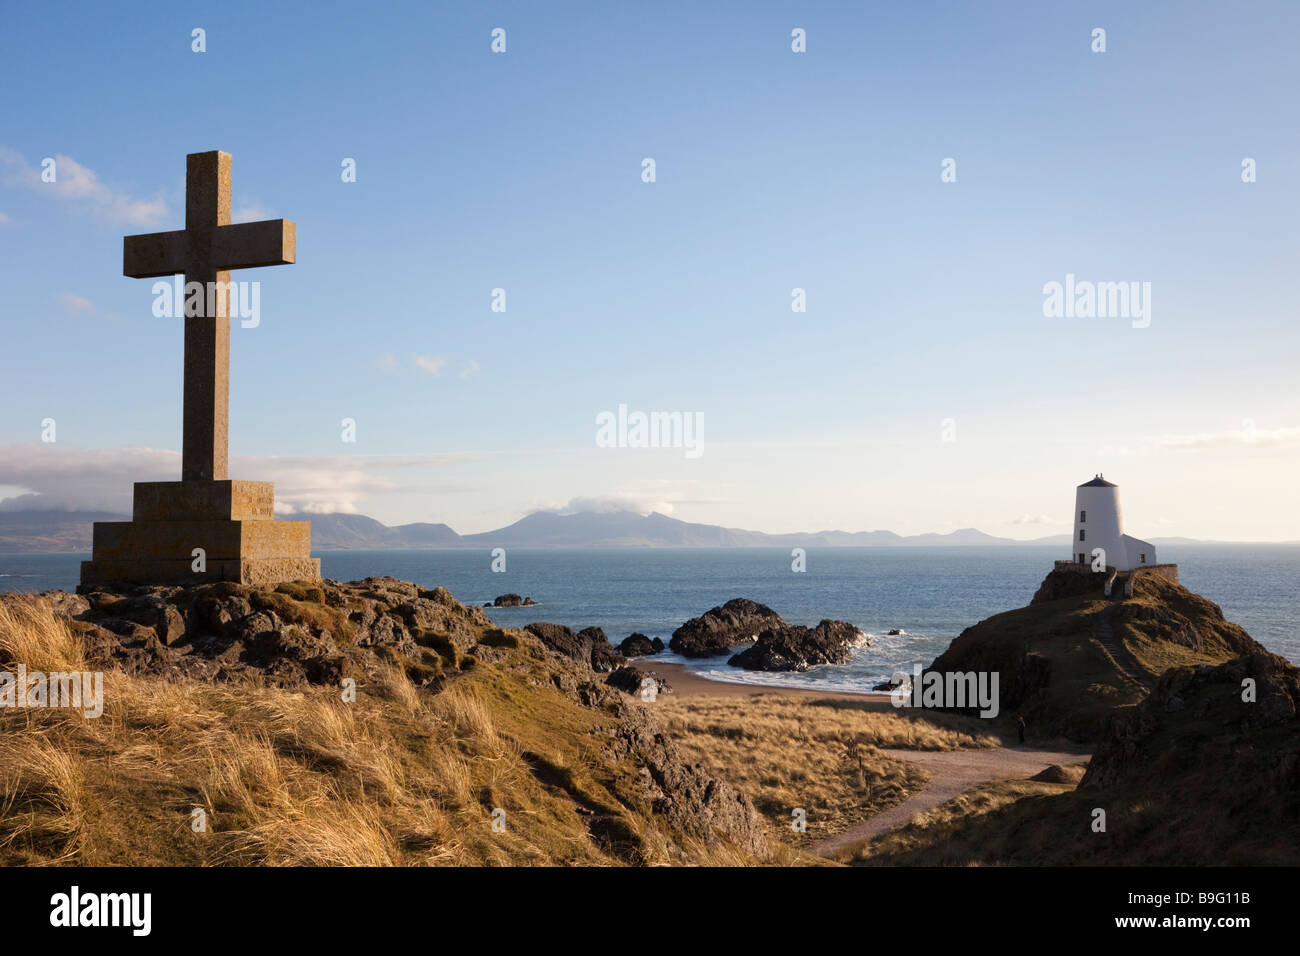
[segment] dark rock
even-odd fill
[[[448,588],[444,586],[439,586],[431,590],[425,589],[419,589],[418,596],[423,599],[430,600],[445,607],[452,609],[463,609],[463,606],[454,597]]]
[[[257,611],[243,618],[238,622],[233,631],[233,635],[238,639],[251,644],[262,635],[274,631],[279,627],[279,623],[274,613],[266,611]]]
[[[164,605],[157,609],[154,626],[159,639],[165,644],[169,646],[176,643],[185,636],[187,628],[186,622],[180,611],[174,605]]]
[[[585,706],[597,709],[610,710],[615,710],[624,703],[620,693],[604,684],[591,681],[578,682],[576,693],[576,699]]]
[[[69,619],[81,620],[90,612],[92,606],[88,597],[77,593],[54,590],[44,592],[40,595],[48,600],[56,615]]]
[[[103,588],[80,595],[48,592],[50,605],[83,640],[89,664],[120,667],[129,674],[277,684],[335,683],[360,664],[369,676],[378,667],[405,656],[416,667],[428,653],[414,639],[443,644],[455,659],[469,661],[468,652],[489,622],[481,610],[460,605],[445,588],[427,589],[391,578],[371,578],[350,585],[328,580],[308,587],[292,585],[269,589],[228,582],[179,587]]]
[[[636,657],[649,656],[661,652],[665,646],[660,638],[656,637],[652,639],[639,632],[635,632],[623,640],[619,646],[619,652],[625,657]]]
[[[611,645],[603,629],[596,627],[590,627],[578,632],[578,638],[591,641],[591,667],[600,672],[608,672],[614,669],[621,663],[621,659]]]
[[[562,671],[558,671],[552,674],[551,679],[555,687],[563,693],[569,696],[575,696],[577,689],[577,680],[571,675]]]
[[[653,685],[656,694],[663,694],[672,693],[671,687],[667,681],[650,674],[632,665],[623,665],[616,668],[606,679],[606,684],[624,692],[638,697],[642,696],[644,691]]]
[[[1084,595],[1095,594],[1100,597],[1104,594],[1104,585],[1108,574],[1100,572],[1090,572],[1053,570],[1047,574],[1030,601],[1031,607],[1057,600]]]
[[[413,583],[387,576],[365,578],[359,584],[362,596],[370,598],[391,605],[399,604],[403,600],[411,600],[420,596],[421,588]]]
[[[520,595],[512,593],[508,593],[497,596],[492,603],[492,607],[516,607],[523,606],[525,600]]]
[[[622,705],[620,723],[614,731],[611,749],[615,757],[632,760],[639,765],[642,784],[653,803],[654,812],[664,817],[669,825],[689,836],[711,845],[725,838],[736,846],[759,857],[767,857],[768,846],[761,818],[749,797],[709,774],[699,766],[688,764],[673,740],[661,731],[649,707]]]
[[[674,631],[669,643],[671,650],[688,657],[702,657],[723,655],[735,646],[753,641],[763,631],[769,628],[784,626],[785,622],[778,614],[766,606],[744,598],[735,598],[718,607],[712,608],[703,615],[688,621]]]
[[[187,619],[188,629],[191,636],[198,634],[224,634],[230,625],[250,614],[253,609],[251,603],[242,596],[225,596],[219,593],[205,593],[197,596],[193,602],[191,612]]]
[[[280,657],[288,658],[302,662],[321,657],[336,657],[339,652],[327,630],[316,634],[300,625],[292,624],[277,629],[264,632],[257,639],[254,645],[255,653],[265,659]]]
[[[1111,787],[1126,781],[1148,781],[1155,768],[1172,759],[1167,739],[1193,721],[1213,721],[1220,729],[1212,736],[1197,728],[1184,733],[1176,755],[1189,766],[1220,762],[1226,753],[1240,754],[1254,751],[1252,737],[1294,724],[1300,711],[1300,670],[1278,655],[1263,652],[1233,659],[1222,664],[1174,667],[1164,671],[1147,697],[1135,706],[1120,708],[1107,722],[1106,731],[1079,786],[1084,787]],[[1244,680],[1254,681],[1255,700],[1243,700]],[[1232,730],[1221,728],[1239,728],[1240,741],[1231,741]],[[1294,730],[1289,730],[1284,739],[1293,739]]]
[[[308,682],[317,685],[338,685],[345,678],[351,674],[351,661],[343,655],[314,657],[304,662],[304,670]]]
[[[806,671],[809,667],[821,664],[844,664],[850,659],[852,647],[866,639],[864,634],[847,621],[822,620],[814,629],[791,624],[763,631],[754,645],[732,656],[728,661],[729,665],[751,670],[774,671]]]
[[[617,666],[620,660],[610,645],[606,636],[600,628],[588,628],[575,634],[570,628],[546,622],[536,622],[528,625],[525,629],[550,649],[573,659],[584,662],[599,672],[610,672]]]
[[[403,620],[394,612],[387,612],[376,615],[366,628],[358,631],[357,645],[364,647],[384,646],[402,643],[408,637]]]

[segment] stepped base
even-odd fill
[[[254,585],[268,585],[297,580],[320,580],[320,560],[310,557],[310,522],[273,520],[273,483],[222,480],[136,483],[132,522],[95,522],[92,560],[81,563],[81,589],[108,584],[191,584],[215,581],[231,581]]]
[[[129,559],[98,559],[81,562],[81,590],[109,584],[153,585],[157,584],[184,585],[217,581],[228,581],[260,586],[295,581],[316,581],[321,579],[321,567],[319,558],[263,558],[207,559],[205,573],[192,571],[192,559],[133,558]]]

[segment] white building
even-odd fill
[[[1123,521],[1117,485],[1106,480],[1099,474],[1092,480],[1078,486],[1076,492],[1074,533],[1072,561],[1090,566],[1094,560],[1093,550],[1100,549],[1104,554],[1095,556],[1108,567],[1123,571],[1157,563],[1156,550],[1153,544],[1123,533]]]

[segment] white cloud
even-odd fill
[[[463,380],[467,379],[478,372],[481,368],[480,363],[471,359],[466,364],[460,373],[459,377]]]
[[[0,212],[0,225],[9,223],[13,220],[9,216],[4,213]]]
[[[167,206],[161,196],[148,200],[136,198],[124,191],[114,189],[102,182],[97,173],[68,156],[59,153],[54,156],[54,182],[43,182],[41,165],[28,163],[17,151],[7,147],[0,147],[0,182],[27,187],[44,195],[70,202],[112,222],[138,226],[158,225],[167,215]]]
[[[714,506],[732,503],[732,499],[724,495],[711,493],[713,489],[727,486],[695,479],[652,479],[646,478],[624,482],[610,494],[573,497],[566,504],[553,501],[537,503],[527,511],[549,511],[561,514],[590,513],[606,513],[629,511],[644,515],[656,512],[666,515],[675,515],[680,508],[704,505]]]
[[[57,298],[61,307],[68,315],[75,315],[93,310],[93,303],[89,299],[70,292],[63,292]]]
[[[1035,516],[1027,513],[1019,516],[1007,522],[1007,524],[1019,526],[1032,525],[1052,525],[1063,524],[1063,522],[1042,514]]]
[[[1300,427],[1287,427],[1268,430],[1255,428],[1252,423],[1244,423],[1242,428],[1224,431],[1162,436],[1157,443],[1159,447],[1177,450],[1189,450],[1241,446],[1288,447],[1300,444]]]
[[[396,374],[397,370],[397,360],[392,354],[388,354],[381,357],[378,363],[380,370],[386,374]]]
[[[427,356],[415,355],[413,357],[416,365],[422,370],[432,376],[437,377],[441,372],[447,361],[444,356],[431,355]]]
[[[241,223],[261,221],[274,218],[262,204],[255,200],[249,199],[237,204],[232,211],[231,219],[232,223]]]
[[[573,497],[567,504],[545,509],[560,514],[577,514],[582,513],[605,514],[628,511],[646,515],[656,511],[663,514],[671,514],[674,509],[672,502],[624,495]]]
[[[87,449],[52,443],[31,442],[0,447],[0,488],[9,492],[0,499],[0,510],[69,509],[131,512],[132,482],[178,480],[182,461],[179,452],[147,448]],[[486,455],[474,453],[451,453],[438,455],[385,458],[349,456],[237,456],[231,459],[231,474],[238,478],[275,481],[278,512],[289,513],[357,512],[371,498],[409,490],[404,476],[466,460],[481,460]]]

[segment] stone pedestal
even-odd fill
[[[184,481],[135,483],[132,522],[95,522],[93,529],[93,560],[82,562],[81,588],[102,584],[191,584],[208,581],[232,581],[255,585],[271,585],[287,581],[320,579],[320,559],[310,558],[310,521],[277,521],[273,519],[273,486],[272,482],[188,480]],[[205,571],[194,571],[195,548],[204,551]]]

